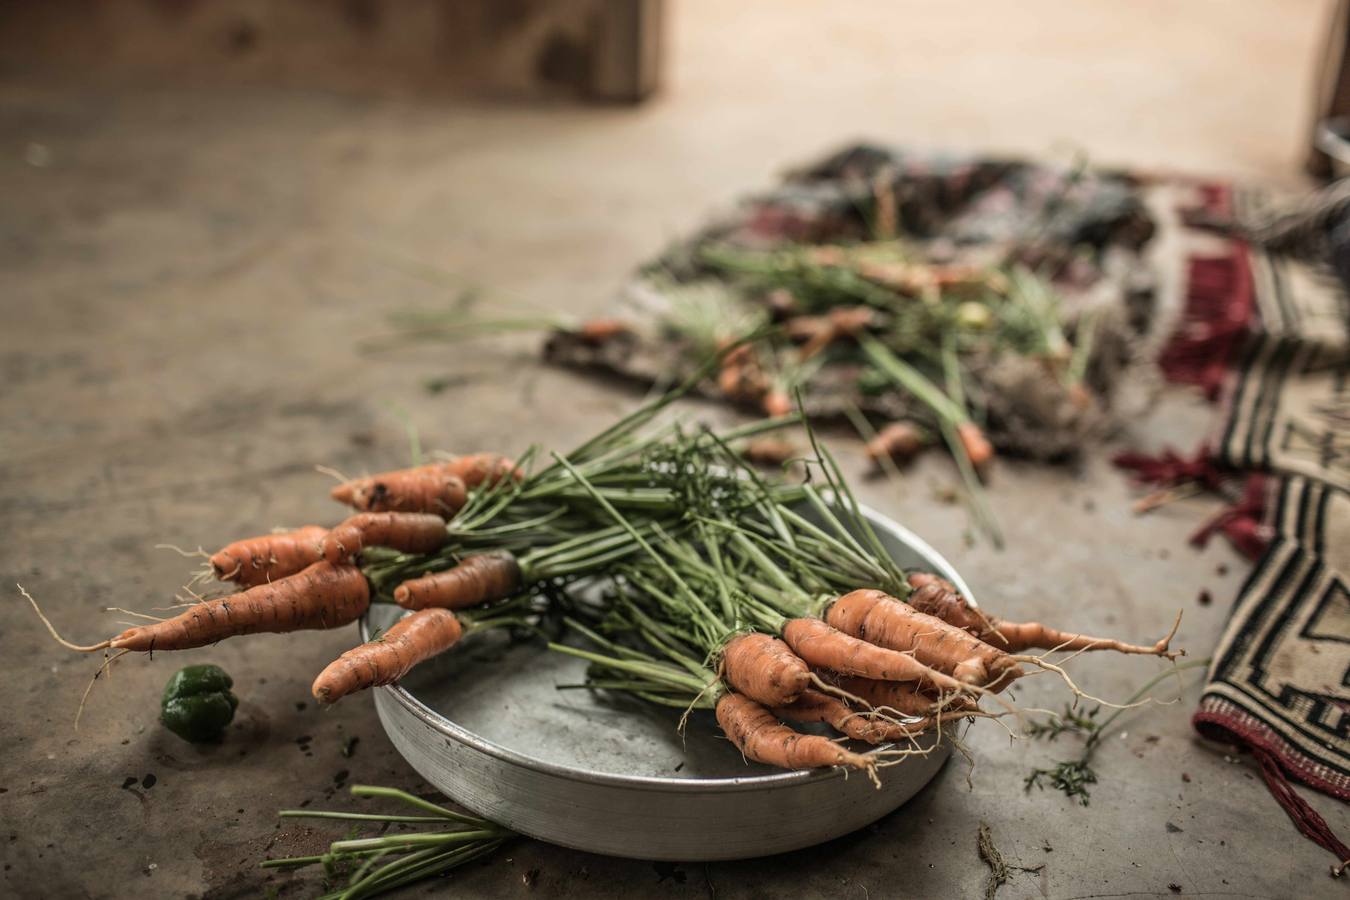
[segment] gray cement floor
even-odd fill
[[[334,519],[316,462],[353,472],[402,464],[407,452],[400,409],[433,447],[518,451],[533,440],[566,446],[637,402],[633,395],[536,365],[533,338],[363,351],[394,309],[445,305],[466,285],[490,285],[480,307],[596,312],[631,265],[777,165],[864,130],[869,121],[834,111],[818,130],[796,120],[782,141],[773,127],[793,106],[787,93],[744,114],[690,74],[687,91],[642,110],[509,109],[235,89],[115,89],[10,77],[0,85],[0,384],[0,584],[24,583],[69,637],[96,640],[117,626],[103,607],[168,605],[187,565],[155,543],[213,546],[272,526]],[[313,672],[352,642],[352,632],[259,637],[184,654],[129,661],[97,687],[78,733],[71,718],[96,661],[59,650],[10,589],[0,614],[5,723],[0,730],[0,809],[5,814],[0,891],[11,896],[253,896],[294,882],[253,868],[264,855],[312,851],[339,830],[278,827],[274,812],[284,806],[346,807],[343,781],[421,787],[384,738],[366,697],[319,712],[307,694]],[[858,897],[980,895],[986,874],[974,848],[979,821],[988,822],[1005,855],[1040,872],[1016,875],[998,896],[1057,898],[1195,895],[1252,897],[1335,896],[1325,853],[1297,835],[1248,764],[1198,742],[1187,723],[1198,679],[1189,677],[1180,703],[1132,711],[1097,759],[1102,778],[1087,808],[1021,786],[1028,769],[1074,753],[1073,742],[1011,744],[997,727],[973,729],[974,773],[954,762],[908,806],[868,829],[806,854],[735,863],[664,865],[588,856],[526,840],[434,887],[467,896]],[[1007,552],[964,546],[965,515],[933,497],[953,476],[940,459],[925,460],[903,487],[868,482],[862,497],[915,529],[954,559],[991,607],[1090,629],[1154,636],[1186,610],[1180,643],[1202,657],[1214,643],[1246,566],[1222,545],[1196,554],[1184,539],[1209,504],[1185,501],[1142,520],[1129,515],[1130,491],[1097,455],[1074,472],[1003,463],[992,496],[1011,539]],[[194,750],[156,725],[158,690],[179,664],[219,662],[238,679],[241,729],[223,747]],[[1286,129],[1252,137],[1237,152],[1222,141],[1264,113],[1259,103],[1216,123],[1208,145],[1181,126],[1178,155],[1188,166],[1290,179],[1298,141]],[[1134,423],[1124,442],[1188,446],[1204,432],[1211,410],[1177,394]],[[1085,689],[1120,699],[1156,669],[1151,661],[1110,659],[1078,665]],[[1287,34],[1257,92],[1303,58]],[[702,62],[721,45],[684,25],[676,36]],[[1350,830],[1347,811],[1314,794],[1312,801],[1342,835]],[[1112,161],[1164,162],[1165,145],[1140,154],[1127,139]],[[876,136],[905,140],[904,116],[876,114]],[[935,125],[925,143],[981,139]],[[1043,679],[1021,699],[1059,705]],[[864,469],[855,445],[839,444],[851,472]],[[1258,18],[1249,4],[1233,17],[1242,29]]]

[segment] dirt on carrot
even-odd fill
[[[464,609],[492,600],[505,599],[521,587],[521,569],[514,556],[506,552],[496,552],[467,557],[454,567],[403,582],[393,592],[394,599],[399,605],[409,609],[436,607],[451,609]]]
[[[309,525],[295,530],[243,539],[229,544],[210,557],[209,562],[216,577],[223,581],[231,581],[247,587],[257,585],[299,572],[322,558],[317,544],[327,535],[327,529],[316,525]]]
[[[328,705],[351,693],[378,685],[391,684],[406,675],[414,666],[454,646],[463,635],[463,627],[453,613],[445,609],[425,609],[411,613],[392,626],[377,639],[346,651],[317,677],[312,687],[313,697]]]
[[[440,548],[447,539],[445,523],[438,515],[424,513],[368,512],[354,515],[332,529],[320,542],[321,556],[330,563],[337,563],[354,557],[363,547],[374,546],[385,547],[408,553],[428,553]]]

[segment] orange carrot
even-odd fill
[[[827,680],[845,692],[861,699],[876,708],[887,708],[906,716],[921,717],[929,715],[937,709],[939,701],[937,695],[922,689],[915,682],[894,682],[857,677],[833,675]],[[955,698],[948,706],[963,709],[973,707],[973,699],[964,696]]]
[[[808,690],[792,705],[772,710],[780,718],[801,722],[820,722],[828,725],[846,736],[872,744],[908,740],[921,734],[940,722],[948,722],[967,717],[968,712],[946,712],[906,721],[901,721],[885,716],[858,713],[841,700],[818,691]]]
[[[1171,659],[1184,652],[1169,650],[1171,634],[1153,645],[1135,645],[1116,640],[1066,632],[1038,623],[1014,623],[986,617],[973,607],[945,580],[923,573],[912,573],[909,578],[910,584],[918,588],[909,598],[909,604],[921,612],[934,616],[956,627],[964,629],[992,646],[1011,652],[1033,648],[1071,651],[1106,650],[1129,654],[1156,655]]]
[[[774,388],[765,393],[761,400],[761,408],[766,416],[773,418],[782,417],[791,414],[793,407],[792,399],[787,392],[779,388]]]
[[[331,530],[319,545],[323,558],[332,564],[354,557],[365,546],[382,546],[409,553],[428,553],[441,547],[447,538],[445,522],[438,516],[424,513],[366,512],[352,516]]]
[[[740,453],[747,460],[757,465],[772,466],[778,466],[799,455],[800,451],[792,442],[780,438],[770,437],[762,437],[750,440]]]
[[[880,591],[858,590],[839,598],[828,609],[826,621],[843,632],[893,650],[912,654],[919,661],[968,684],[984,686],[996,683],[1003,686],[1022,673],[1015,660],[1006,653],[935,617],[924,614]]]
[[[847,634],[818,619],[801,618],[788,621],[782,631],[783,638],[794,653],[809,665],[843,674],[887,681],[915,681],[946,691],[962,691],[966,687],[944,672],[936,671],[908,655]]]
[[[722,650],[723,679],[735,690],[758,702],[771,707],[789,705],[811,684],[811,674],[806,664],[782,641],[762,633],[746,633],[732,638]]]
[[[589,319],[582,323],[575,333],[585,343],[595,346],[600,346],[620,337],[633,335],[633,329],[623,320],[604,318]]]
[[[463,632],[462,626],[453,613],[444,609],[424,609],[410,614],[392,626],[377,639],[347,651],[326,667],[313,683],[311,694],[322,703],[333,703],[345,695],[374,686],[390,684],[400,679],[419,663],[448,649],[458,642]]]
[[[989,642],[1006,649],[1006,645],[991,634],[994,628],[993,623],[966,602],[946,580],[923,573],[912,573],[908,580],[915,589],[906,600],[911,606],[923,613],[934,616],[956,627],[961,628],[982,639],[991,638]]]
[[[994,448],[978,425],[970,420],[956,426],[957,436],[972,464],[977,469],[984,469],[991,463],[995,455]]]
[[[504,599],[521,587],[521,571],[516,559],[509,553],[502,552],[469,556],[452,568],[405,581],[396,588],[393,595],[399,605],[409,609],[440,607],[451,609],[463,609],[491,600]]]
[[[821,736],[802,734],[784,725],[765,707],[741,695],[728,693],[717,702],[716,717],[723,731],[744,756],[754,761],[787,769],[844,766],[857,769],[872,769],[875,765],[867,756],[850,751]]]
[[[321,560],[297,574],[253,587],[235,595],[197,603],[177,616],[157,623],[132,627],[102,645],[87,649],[111,648],[145,652],[187,649],[209,645],[228,637],[257,633],[281,633],[299,630],[332,628],[348,624],[364,613],[369,605],[369,586],[363,574],[355,566],[335,566]]]
[[[327,533],[327,529],[313,524],[293,531],[244,539],[231,543],[210,557],[210,564],[217,578],[223,581],[232,581],[247,587],[267,582],[299,572],[320,559],[318,544]]]
[[[748,344],[742,344],[729,351],[721,360],[718,378],[718,386],[722,393],[731,400],[742,403],[755,402],[761,400],[768,391],[769,387],[753,347]]]
[[[860,332],[872,324],[875,318],[874,310],[866,306],[851,306],[831,309],[826,315],[812,316],[797,316],[786,323],[786,332],[791,339],[804,342],[798,353],[800,361],[809,360],[832,343]]]
[[[371,512],[387,512],[391,511],[436,513],[448,518],[460,509],[466,501],[467,487],[466,482],[448,468],[447,463],[435,463],[408,469],[392,471],[369,477],[346,482],[332,489],[331,498],[360,510]]]
[[[509,458],[493,453],[485,452],[460,456],[439,464],[449,474],[462,480],[470,489],[485,483],[494,484],[503,479],[510,478],[519,481],[524,475]]]
[[[926,443],[925,435],[912,423],[900,421],[887,423],[873,439],[866,444],[866,455],[874,462],[890,459],[898,461],[907,461],[923,449]]]

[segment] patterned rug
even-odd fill
[[[1261,242],[1232,238],[1192,258],[1184,320],[1159,363],[1173,380],[1194,384],[1223,399],[1218,428],[1198,458],[1150,461],[1166,476],[1153,481],[1212,480],[1247,476],[1249,489],[1217,525],[1259,559],[1236,599],[1193,724],[1203,736],[1250,750],[1260,763],[1266,783],[1302,833],[1335,854],[1343,872],[1350,852],[1323,820],[1287,783],[1291,777],[1342,801],[1350,801],[1350,343],[1350,299],[1327,257],[1317,254],[1273,253]],[[1260,192],[1209,185],[1200,191],[1204,207],[1197,218],[1254,222],[1265,218],[1268,201]],[[1139,459],[1126,464],[1142,473]]]

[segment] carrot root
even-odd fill
[[[313,524],[292,531],[244,539],[233,542],[209,557],[209,564],[216,578],[223,581],[233,581],[245,587],[253,586],[300,572],[321,558],[318,544],[327,535],[327,529]]]
[[[849,750],[823,737],[800,733],[781,723],[767,708],[744,696],[728,693],[719,700],[716,709],[716,717],[723,731],[746,758],[765,764],[787,769],[812,768],[838,766],[874,772],[876,762],[867,756]]]
[[[789,706],[811,684],[811,674],[805,662],[796,655],[787,644],[778,639],[762,633],[745,633],[732,638],[723,648],[722,665],[722,678],[736,691],[755,701],[769,707]]]
[[[365,546],[382,546],[409,553],[428,553],[441,547],[447,538],[444,521],[434,514],[397,512],[367,512],[353,515],[327,533],[319,544],[319,551],[325,561],[336,564],[352,558]]]
[[[332,489],[329,495],[335,500],[365,512],[398,512],[433,513],[448,519],[463,506],[467,498],[467,489],[471,486],[458,472],[468,472],[480,482],[488,475],[483,461],[473,456],[468,463],[439,462],[343,482]]]
[[[78,652],[96,652],[107,649],[111,644],[111,640],[103,641],[93,645],[77,645],[63,638],[57,631],[49,619],[42,611],[35,600],[20,583],[15,585],[23,597],[28,600],[37,615],[54,639],[61,645],[70,650]]]
[[[970,686],[984,686],[1016,672],[1016,666],[1004,652],[980,641],[968,633],[933,616],[926,615],[880,591],[859,589],[839,598],[827,609],[826,622],[849,635],[898,652],[913,654],[917,661],[949,677],[940,681],[932,678],[932,684],[944,691],[960,691]]]
[[[297,630],[330,628],[348,624],[365,612],[369,604],[369,584],[357,567],[318,562],[297,574],[248,589],[240,593],[195,604],[177,616],[153,624],[132,627],[94,649],[104,646],[142,652],[189,649],[208,645],[228,637],[256,633],[283,633]]]
[[[394,601],[408,609],[439,607],[450,609],[464,609],[487,601],[502,599],[514,593],[520,588],[522,576],[519,564],[511,554],[503,552],[469,556],[452,568],[403,582],[393,592]]]
[[[323,670],[312,685],[313,696],[322,703],[330,704],[351,693],[371,687],[395,682],[407,674],[417,664],[454,646],[463,634],[463,627],[453,613],[445,609],[432,608],[413,612],[392,626],[379,638],[347,651]]]
[[[789,621],[782,630],[783,638],[796,655],[810,665],[849,676],[858,676],[883,681],[918,681],[950,687],[943,675],[924,665],[913,657],[866,641],[843,632],[821,620],[812,618],[800,618]]]

